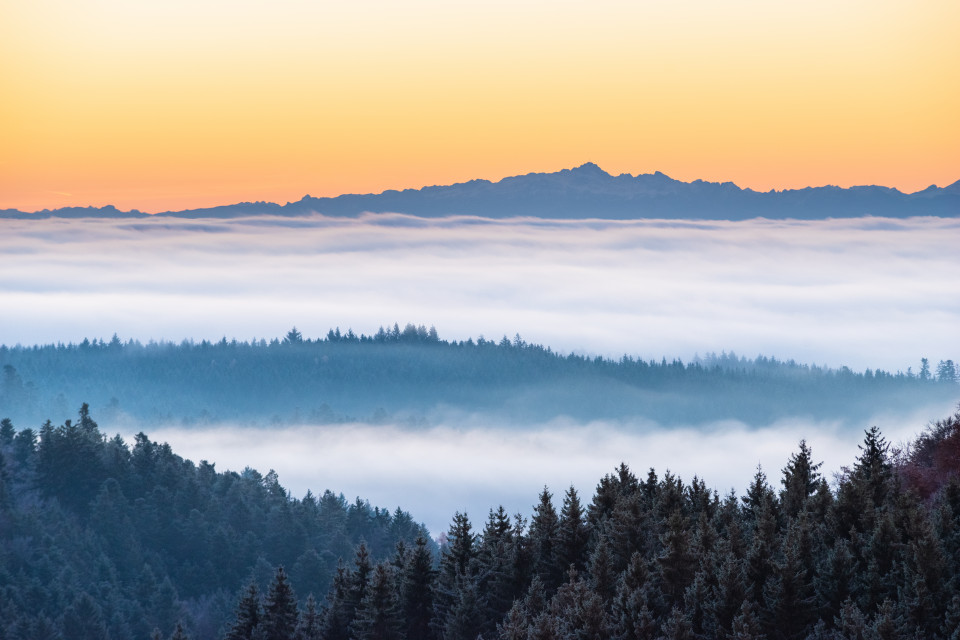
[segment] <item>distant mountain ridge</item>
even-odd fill
[[[874,216],[901,218],[916,216],[957,217],[960,213],[960,180],[946,187],[931,186],[913,194],[882,186],[858,186],[847,188],[828,186],[779,191],[760,192],[738,187],[733,182],[678,181],[662,173],[611,175],[592,162],[551,173],[533,173],[510,177],[494,182],[481,179],[449,185],[319,198],[309,196],[283,205],[265,202],[247,202],[208,208],[148,214],[135,210],[125,212],[112,207],[72,207],[28,213],[12,209],[0,210],[0,218],[14,219],[65,218],[144,218],[148,217],[227,218],[257,215],[299,216],[317,213],[332,216],[352,217],[364,213],[401,213],[424,217],[464,215],[498,218],[525,216],[556,219],[587,218],[617,219],[676,218],[739,220],[760,217],[779,219],[814,219]]]

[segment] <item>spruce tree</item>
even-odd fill
[[[762,631],[759,619],[756,613],[755,607],[751,599],[743,600],[740,610],[732,623],[731,640],[766,640],[767,636]]]
[[[307,598],[304,610],[299,615],[296,631],[294,635],[294,640],[321,640],[323,618],[317,608],[316,601],[312,593]]]
[[[378,564],[374,571],[364,597],[357,610],[355,619],[351,627],[354,640],[399,640],[403,639],[402,626],[403,622],[394,582],[392,569],[387,564]]]
[[[335,574],[333,582],[327,596],[327,607],[323,615],[322,636],[325,640],[348,640],[350,636],[350,624],[353,619],[355,611],[350,602],[350,592],[352,576],[340,558]]]
[[[698,562],[693,552],[686,520],[677,508],[669,517],[665,531],[661,537],[662,551],[655,561],[656,573],[655,579],[661,601],[659,609],[665,613],[682,606],[685,592],[693,580]]]
[[[674,607],[663,626],[662,633],[657,640],[693,640],[695,638],[691,624],[680,607]]]
[[[799,451],[791,456],[787,465],[783,470],[781,498],[782,512],[786,518],[795,518],[803,508],[808,498],[814,494],[818,488],[820,479],[818,471],[823,463],[813,463],[812,454],[804,439],[799,442]]]
[[[560,564],[559,551],[559,519],[552,502],[552,495],[546,487],[540,494],[539,502],[535,507],[531,522],[529,536],[533,554],[533,570],[540,578],[548,593],[552,593],[561,582],[563,573],[563,569]]]
[[[632,554],[627,569],[620,578],[611,616],[612,636],[618,640],[652,640],[656,637],[657,629],[654,615],[650,601],[652,596],[652,587],[645,559],[639,552]]]
[[[282,565],[277,570],[275,577],[271,585],[265,602],[263,606],[263,613],[260,625],[261,627],[263,640],[290,640],[296,631],[298,619],[297,601]]]
[[[462,576],[457,582],[454,601],[446,617],[443,628],[442,640],[475,640],[481,633],[486,624],[483,615],[485,607],[482,596],[478,591],[476,582],[467,576]]]
[[[446,543],[441,549],[441,556],[434,594],[434,609],[431,624],[436,634],[442,634],[446,626],[449,614],[459,597],[460,585],[465,578],[473,579],[475,573],[477,549],[476,538],[467,514],[456,512],[448,534]]]
[[[587,558],[587,549],[590,533],[576,489],[572,485],[565,494],[559,520],[558,539],[558,561],[561,568],[565,571],[572,565],[580,572],[584,569]]]
[[[262,612],[259,594],[255,583],[251,581],[237,605],[235,613],[235,619],[226,636],[226,640],[254,640],[254,633],[258,630],[262,617]]]
[[[400,604],[405,635],[407,640],[430,640],[433,636],[433,631],[430,625],[434,604],[433,595],[436,572],[433,567],[433,561],[425,537],[419,536],[407,562],[401,581],[401,599]]]

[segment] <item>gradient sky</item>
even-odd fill
[[[567,168],[592,160],[611,173],[663,171],[677,179],[727,180],[761,190],[825,184],[883,184],[911,191],[960,179],[960,4],[954,0],[679,1],[512,2],[249,0],[3,0],[0,14],[0,206],[24,209],[103,204],[154,211],[258,200],[286,202],[303,196],[375,191]]]

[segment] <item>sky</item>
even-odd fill
[[[369,192],[569,168],[591,160],[612,174],[662,171],[675,179],[725,181],[760,190],[822,185],[882,184],[910,191],[960,180],[960,42],[960,3],[950,0],[813,0],[787,3],[755,0],[658,2],[629,0],[452,2],[436,0],[337,2],[306,0],[7,0],[0,5],[0,208],[27,209],[110,204],[152,212],[258,200],[282,202],[349,192]]]
[[[280,338],[294,325],[308,338],[323,337],[332,327],[373,335],[380,326],[435,325],[442,339],[521,337],[565,353],[689,361],[696,355],[725,351],[752,358],[760,354],[812,364],[917,372],[921,358],[960,361],[960,270],[956,252],[960,218],[715,221],[486,219],[467,217],[425,219],[397,214],[369,214],[356,218],[261,216],[226,220],[169,218],[5,220],[0,240],[0,336],[3,344],[76,343],[117,333],[124,341]]]

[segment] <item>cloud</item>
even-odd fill
[[[954,247],[960,220],[929,218],[898,220],[870,218],[819,221],[755,220],[741,222],[488,219],[465,217],[422,219],[397,214],[371,215],[351,219],[316,216],[295,219],[265,216],[225,220],[5,220],[0,253],[8,257],[0,266],[0,333],[7,344],[82,340],[118,332],[123,338],[162,339],[281,336],[294,323],[307,337],[323,335],[332,326],[368,333],[392,321],[434,324],[447,339],[520,334],[529,341],[592,354],[690,358],[696,353],[725,350],[751,356],[761,353],[808,362],[895,370],[918,365],[920,357],[959,359],[960,349],[960,264]]]

